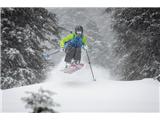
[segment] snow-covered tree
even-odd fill
[[[27,97],[23,97],[22,100],[26,103],[25,107],[32,110],[33,113],[41,113],[48,112],[53,113],[57,112],[52,108],[55,107],[61,106],[57,103],[53,101],[55,100],[53,100],[52,96],[56,94],[48,90],[43,90],[45,89],[40,88],[37,93],[35,92],[25,92],[30,95]]]
[[[157,76],[160,72],[160,41],[160,32],[159,34],[160,28],[160,9],[158,8],[117,8],[113,10],[115,10],[113,27],[116,32],[117,32],[118,36],[118,38],[116,42],[113,47],[114,47],[115,57],[116,66],[114,69],[117,73],[118,74],[122,75],[123,79],[130,79],[128,80],[140,79],[146,77],[152,77]]]
[[[58,28],[56,15],[47,11],[46,9],[42,8],[2,8],[1,11],[1,40],[2,44],[1,48],[2,54],[1,84],[1,88],[4,89],[20,86],[27,85],[40,82],[44,79],[45,75],[44,69],[45,69],[47,63],[42,56],[43,50],[47,49],[47,45],[43,44],[46,42],[52,43],[52,45],[56,48],[57,43],[56,42],[56,38],[57,40],[59,36],[58,33]],[[52,41],[55,40],[55,42]]]

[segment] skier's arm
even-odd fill
[[[64,44],[70,40],[73,39],[73,34],[70,34],[64,38],[60,40],[60,47],[63,48],[64,48]]]
[[[84,46],[87,45],[87,39],[85,35],[82,40],[82,42]]]

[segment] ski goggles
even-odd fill
[[[76,34],[82,34],[82,31],[76,31]]]

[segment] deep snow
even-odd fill
[[[53,98],[58,103],[62,106],[53,108],[59,112],[159,112],[159,83],[151,79],[146,79],[134,81],[117,81],[110,77],[108,71],[102,68],[97,66],[92,66],[97,80],[96,82],[92,81],[92,78],[88,64],[86,63],[84,68],[72,74],[66,74],[60,71],[64,66],[63,60],[59,64],[48,73],[48,77],[45,83],[38,84],[22,87],[5,90],[3,92],[3,112],[29,112],[24,108],[25,103],[21,101],[21,97],[26,96],[25,91],[33,91],[37,92],[40,87],[50,90],[57,93]]]
[[[2,112],[2,90],[0,88],[0,112]]]

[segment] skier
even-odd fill
[[[88,47],[87,46],[87,40],[86,36],[83,35],[83,27],[79,25],[75,27],[75,32],[68,35],[64,38],[61,41],[60,39],[60,43],[61,51],[65,51],[66,55],[65,58],[66,66],[65,66],[66,68],[72,64],[80,64],[81,58],[81,48],[84,48],[86,51]]]

